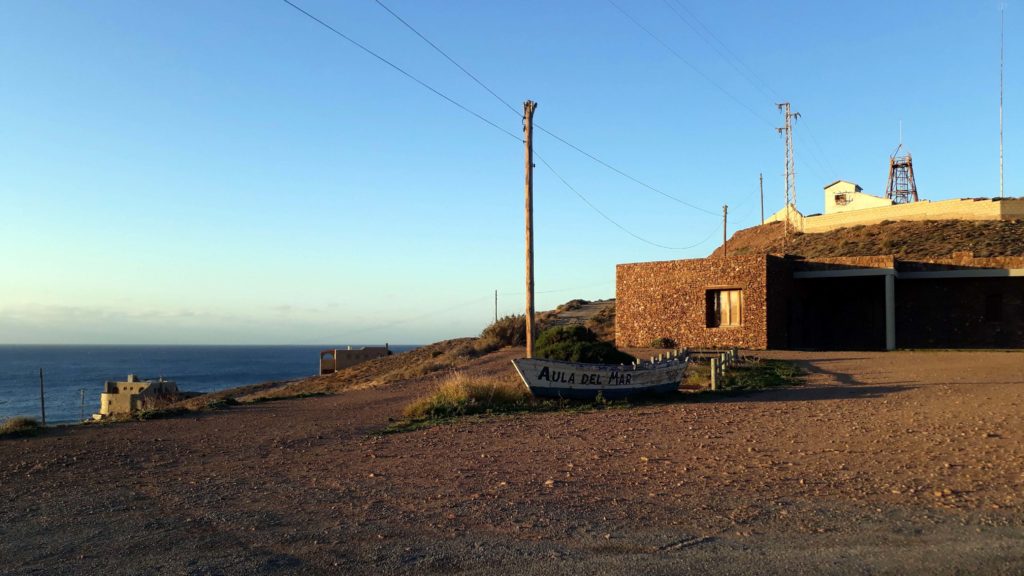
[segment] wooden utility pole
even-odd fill
[[[535,329],[534,324],[534,276],[533,253],[533,151],[532,143],[533,116],[537,103],[527,100],[524,105],[525,181],[525,224],[526,260],[526,358],[533,358]]]
[[[494,295],[494,322],[496,323],[498,320],[498,292],[499,291],[495,290]]]
[[[763,184],[763,173],[759,173],[760,202],[761,224],[764,225],[764,207]]]
[[[42,426],[45,427],[46,425],[45,399],[44,384],[44,373],[41,367],[39,371],[40,393],[40,402],[41,416]]]
[[[727,214],[728,206],[723,204],[723,256],[728,256],[727,245]]]

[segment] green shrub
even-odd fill
[[[677,348],[677,344],[675,340],[665,337],[655,339],[650,343],[650,347],[652,348],[673,349]]]
[[[590,363],[615,364],[632,363],[636,358],[618,350],[610,343],[600,341],[595,333],[589,329],[582,326],[559,326],[544,331],[539,337],[535,345],[535,353],[537,357],[555,360]]]
[[[526,317],[520,314],[499,318],[495,323],[483,329],[480,335],[481,344],[492,349],[496,349],[506,346],[521,346],[526,345]]]
[[[0,437],[8,437],[27,436],[37,433],[40,429],[40,425],[35,419],[22,416],[17,416],[9,419],[0,425]]]

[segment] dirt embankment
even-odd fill
[[[785,242],[782,223],[772,223],[736,231],[729,240],[728,251],[730,255],[785,253],[807,257],[835,257],[891,255],[906,259],[947,257],[958,251],[972,251],[976,257],[1013,256],[1024,256],[1024,221],[975,221],[941,220],[914,222],[885,222],[874,225],[855,226],[824,233],[804,234],[791,232]],[[720,256],[723,250],[720,245],[711,256]]]

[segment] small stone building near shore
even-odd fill
[[[155,402],[177,396],[179,391],[175,382],[162,379],[155,380],[144,380],[133,374],[128,374],[126,381],[107,381],[100,398],[100,413],[96,416],[103,417],[112,415],[129,414],[145,408],[147,402]]]
[[[1024,348],[1024,257],[975,258],[970,252],[961,252],[944,259],[914,260],[885,256],[807,259],[789,255],[743,255],[617,265],[616,272],[616,344],[623,347],[646,347],[659,338],[671,338],[681,347],[697,348],[802,349],[987,348]]]
[[[328,349],[320,351],[319,371],[320,375],[330,374],[366,361],[390,355],[392,354],[387,343],[383,346],[362,347],[357,349],[349,347],[345,349]]]

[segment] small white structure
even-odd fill
[[[843,180],[838,180],[824,187],[824,214],[830,214],[877,207],[889,206],[893,205],[893,200],[864,193],[862,188],[855,183]]]

